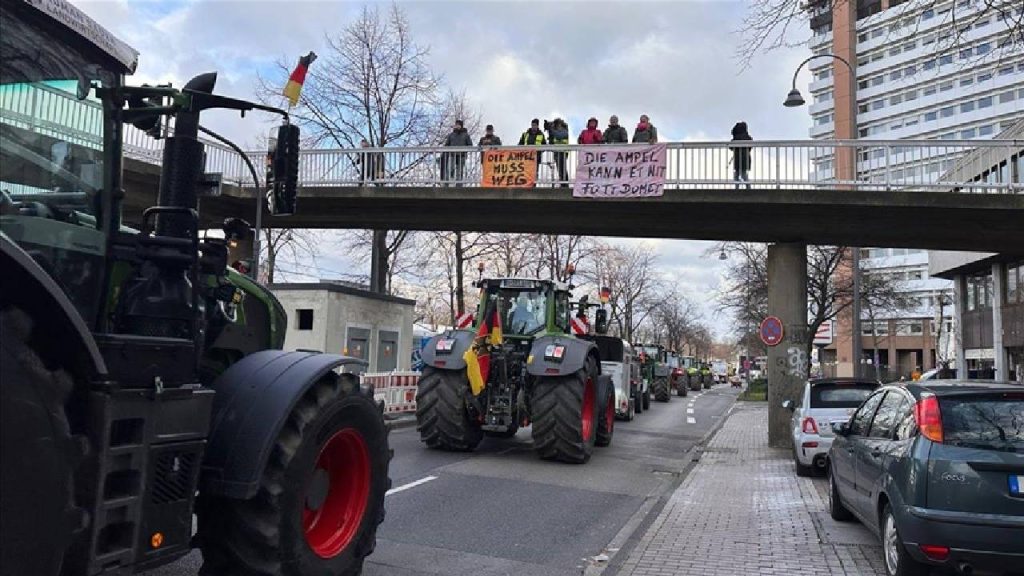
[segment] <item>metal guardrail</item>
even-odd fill
[[[667,143],[666,189],[731,188],[740,185],[758,189],[833,188],[864,190],[921,190],[981,193],[1024,193],[1024,140],[803,140],[799,141],[700,142]],[[364,186],[413,187],[480,186],[482,149],[478,148],[417,147],[407,148],[311,149],[300,153],[299,185],[306,188]],[[69,93],[38,84],[0,85],[0,114],[4,122],[92,147],[101,146],[102,117],[98,102],[76,100]],[[569,187],[574,179],[578,154],[587,146],[535,146],[540,153],[537,187]],[[218,142],[204,139],[207,155],[205,171],[222,173],[225,182],[248,186],[253,184],[241,156]],[[159,164],[164,143],[129,125],[124,128],[124,149],[126,157]],[[751,166],[748,182],[734,182],[732,160],[735,147],[750,147]],[[247,153],[256,166],[263,165],[264,151]],[[853,173],[847,168],[856,162],[856,177],[838,178],[837,173]],[[442,165],[457,167],[442,172]]]

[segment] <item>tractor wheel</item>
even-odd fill
[[[671,400],[671,396],[668,379],[663,377],[659,377],[654,379],[652,387],[653,396],[657,401],[666,403]]]
[[[417,426],[421,439],[428,447],[451,451],[473,451],[484,437],[479,424],[471,419],[466,406],[466,398],[470,393],[470,387],[465,371],[441,370],[426,366],[419,381],[416,398],[416,412]]]
[[[626,415],[622,418],[626,421],[630,421],[634,420],[635,416],[636,407],[635,406],[635,399],[632,395],[628,401],[628,405]]]
[[[596,369],[592,361],[588,361],[587,367],[567,376],[539,378],[534,387],[532,403],[532,436],[536,452],[543,458],[573,463],[586,463],[592,454],[597,434],[598,421],[595,374]]]
[[[682,397],[686,397],[688,394],[688,385],[685,378],[680,378],[677,382],[676,392],[677,396]]]
[[[388,470],[392,452],[388,446],[387,430],[382,419],[382,405],[374,403],[371,391],[362,391],[354,376],[330,374],[310,388],[293,410],[273,446],[256,495],[250,501],[201,496],[197,508],[199,527],[197,538],[204,560],[200,574],[206,576],[238,575],[253,576],[355,576],[361,573],[365,557],[374,550],[378,525],[384,518],[384,496],[390,485]]]
[[[88,443],[71,436],[64,405],[73,386],[72,378],[64,371],[47,368],[30,344],[34,322],[20,309],[9,308],[0,312],[0,422],[2,426],[2,460],[5,464],[0,469],[0,530],[0,573],[6,576],[34,575],[47,576],[58,574],[72,538],[86,523],[83,511],[74,505],[73,476],[75,469],[87,450]]]
[[[614,431],[614,425],[616,417],[614,387],[609,379],[603,413],[600,413],[598,417],[597,434],[595,445],[601,447],[605,447],[611,444]]]
[[[643,410],[642,392],[638,391],[633,395],[634,413],[637,414],[642,414]]]
[[[649,410],[651,405],[651,391],[649,390],[642,394],[642,401],[644,410]]]

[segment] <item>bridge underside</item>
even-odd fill
[[[663,197],[635,200],[573,200],[570,188],[519,189],[414,187],[320,187],[300,189],[296,216],[263,218],[264,224],[272,227],[317,228],[360,228],[580,234],[584,235],[773,242],[1005,252],[1024,252],[1024,196],[938,192],[870,192],[826,189],[707,189],[667,190]],[[216,227],[227,217],[241,217],[252,222],[255,214],[252,191],[226,187],[223,196],[201,199],[201,213],[205,226]],[[155,203],[155,172],[126,170],[125,178],[128,200],[125,208],[126,220],[135,221],[143,208]]]

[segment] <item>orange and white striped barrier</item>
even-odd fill
[[[381,373],[365,373],[361,375],[360,382],[362,386],[372,388],[375,401],[384,401],[385,413],[397,413],[414,412],[416,408],[416,403],[415,399],[418,379],[421,373],[412,371]]]

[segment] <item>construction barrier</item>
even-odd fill
[[[416,408],[415,396],[420,372],[412,371],[396,371],[383,373],[365,373],[360,376],[360,384],[365,387],[372,388],[375,400],[384,403],[386,413],[399,413],[414,412]]]

